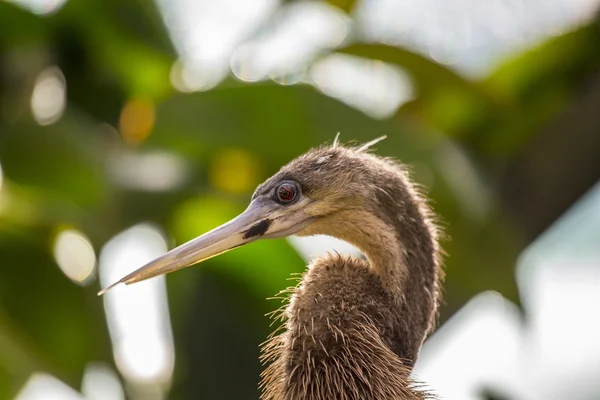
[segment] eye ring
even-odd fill
[[[283,182],[277,187],[275,192],[276,198],[281,204],[288,204],[292,202],[297,199],[298,193],[298,189],[296,185],[290,182]]]

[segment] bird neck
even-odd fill
[[[403,243],[401,243],[395,230],[379,218],[374,218],[372,213],[364,210],[340,211],[333,221],[328,221],[331,230],[330,234],[356,246],[368,259],[370,267],[381,279],[382,284],[389,294],[400,296],[408,276],[408,269],[404,255],[406,254]]]
[[[440,295],[440,288],[443,275],[440,266],[436,227],[429,217],[429,211],[417,193],[404,182],[391,182],[375,195],[378,206],[360,208],[336,213],[334,219],[328,221],[325,229],[327,233],[353,244],[360,249],[369,261],[367,268],[378,278],[382,287],[396,305],[398,324],[396,328],[402,344],[393,350],[412,365],[416,360],[422,341],[434,326]]]

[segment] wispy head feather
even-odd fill
[[[383,140],[387,138],[387,136],[385,135],[370,141],[364,144],[357,148],[357,151],[361,152],[367,150],[372,146]]]
[[[333,143],[332,147],[334,147],[332,148],[338,147],[339,143],[339,140],[340,132],[338,132],[335,137]]]

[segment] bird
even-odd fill
[[[231,221],[168,252],[128,275],[99,293],[103,293],[120,283],[130,284],[187,267],[259,239],[278,238],[290,236],[328,235],[346,241],[359,249],[363,257],[329,253],[311,260],[296,286],[288,289],[284,306],[275,312],[275,318],[282,323],[261,346],[261,360],[265,366],[259,386],[262,400],[391,400],[436,399],[433,393],[410,377],[424,340],[434,329],[442,296],[443,270],[440,223],[421,187],[411,180],[408,166],[399,161],[374,154],[371,147],[384,138],[378,138],[362,145],[340,144],[337,135],[332,144],[317,147],[294,159],[257,187],[246,210]]]

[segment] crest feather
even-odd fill
[[[357,151],[361,152],[366,150],[370,148],[370,147],[387,138],[387,135],[385,135],[370,141],[364,144],[357,148]]]
[[[337,147],[339,146],[339,140],[340,132],[338,132],[335,137],[333,143],[332,147],[336,148]]]

